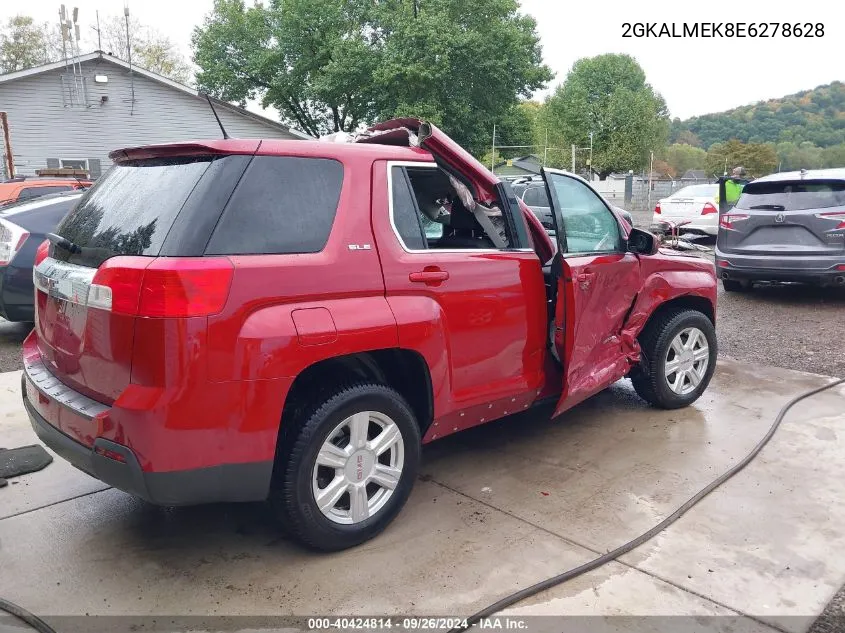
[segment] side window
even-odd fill
[[[269,254],[312,253],[321,251],[327,243],[337,210],[343,179],[343,165],[332,159],[271,156],[256,156],[250,164],[228,202],[206,248],[206,254]]]
[[[621,239],[619,225],[615,217],[600,198],[586,185],[573,178],[559,174],[548,174],[556,202],[562,214],[567,253],[615,252],[621,250]]]
[[[452,182],[445,172],[436,167],[392,166],[390,173],[392,222],[405,248],[409,250],[454,249],[496,249],[495,243],[487,234],[472,211],[464,206]],[[491,227],[504,233],[504,220],[498,212],[488,213]],[[497,236],[500,241],[508,239]]]
[[[394,165],[391,169],[391,178],[393,221],[400,238],[408,249],[415,250],[422,250],[427,248],[427,238],[422,227],[405,169]]]
[[[72,186],[44,186],[42,187],[35,187],[23,188],[19,193],[18,200],[24,200],[31,199],[50,194],[72,190]]]

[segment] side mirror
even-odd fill
[[[632,228],[628,237],[627,250],[633,253],[647,255],[653,255],[657,253],[659,244],[657,239],[653,234],[638,228]]]

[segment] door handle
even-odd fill
[[[427,268],[422,271],[413,272],[409,274],[409,280],[412,282],[427,283],[438,283],[449,279],[449,272],[434,268]]]

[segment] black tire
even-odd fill
[[[655,407],[666,409],[674,409],[687,406],[696,401],[707,387],[715,370],[717,355],[717,343],[714,325],[707,316],[697,310],[683,309],[670,309],[653,317],[646,326],[639,337],[641,349],[641,363],[630,375],[635,390],[639,396]],[[678,333],[689,327],[696,327],[704,334],[707,340],[709,351],[708,365],[704,375],[698,386],[688,394],[681,395],[672,391],[664,374],[667,355],[670,345]]]
[[[723,287],[726,292],[744,292],[750,289],[750,283],[746,281],[742,281],[727,279],[723,279],[722,282]]]
[[[337,551],[358,545],[378,535],[398,514],[408,499],[416,478],[420,460],[421,440],[419,428],[411,408],[400,394],[387,386],[375,383],[366,383],[346,386],[329,393],[323,400],[307,409],[300,423],[285,434],[284,444],[277,453],[277,461],[269,498],[279,521],[285,523],[285,531],[307,546],[324,551]],[[329,435],[340,423],[353,414],[361,411],[375,411],[387,415],[398,426],[403,442],[404,462],[398,483],[384,505],[372,516],[357,523],[345,524],[336,523],[324,515],[318,507],[312,488],[312,477],[318,452]],[[282,424],[298,422],[283,419]]]

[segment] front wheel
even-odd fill
[[[392,389],[380,384],[359,384],[339,389],[316,406],[296,430],[288,448],[280,453],[270,497],[287,529],[299,540],[313,548],[330,551],[352,547],[376,536],[396,517],[408,498],[414,483],[420,459],[420,432],[411,409],[402,396]]]
[[[666,409],[680,408],[689,405],[699,398],[708,385],[715,369],[717,354],[717,343],[714,325],[707,316],[698,311],[681,309],[668,311],[651,320],[644,329],[639,338],[642,354],[640,366],[633,371],[631,377],[633,385],[638,395],[654,406]]]

